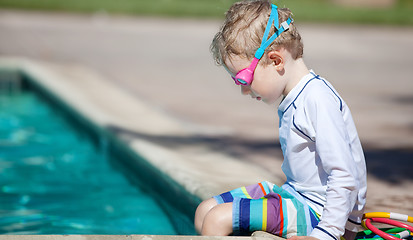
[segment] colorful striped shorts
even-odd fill
[[[307,205],[305,201],[290,185],[286,184],[280,187],[268,182],[262,182],[250,186],[238,188],[214,197],[218,204],[232,202],[233,204],[233,227],[234,235],[248,235],[255,231],[264,231],[286,238],[288,238],[296,235],[301,236],[306,236],[310,234],[319,221],[319,216]]]

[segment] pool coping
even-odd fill
[[[8,57],[0,57],[0,69],[18,70],[32,76],[35,81],[60,98],[64,102],[95,124],[105,129],[111,128],[116,129],[115,135],[127,143],[128,147],[140,155],[151,164],[183,187],[186,191],[202,200],[231,189],[265,180],[269,180],[277,184],[281,184],[281,179],[277,178],[268,171],[250,163],[238,161],[233,157],[216,152],[204,146],[198,146],[190,148],[184,146],[178,150],[174,147],[164,146],[141,136],[175,137],[208,136],[223,134],[214,129],[185,122],[176,118],[149,104],[109,81],[92,70],[83,66],[73,65],[66,65],[36,61],[24,58]],[[109,235],[110,239],[144,239],[150,235],[128,235],[129,238],[113,238],[115,235]],[[90,239],[88,238],[77,238],[81,236],[93,237],[90,235],[76,235],[72,238],[63,239]],[[150,239],[165,239],[164,236],[151,236]],[[188,236],[176,236],[181,239]],[[96,235],[102,238],[106,235]],[[188,239],[195,238],[191,235]]]
[[[260,231],[255,233],[251,236],[246,237],[240,236],[227,236],[223,237],[219,236],[189,236],[167,235],[0,235],[0,240],[272,240],[282,240],[282,238]]]

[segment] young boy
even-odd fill
[[[303,48],[300,35],[292,22],[291,13],[288,9],[276,7],[269,0],[236,2],[226,14],[226,20],[214,39],[211,48],[217,63],[225,68],[244,94],[273,105],[283,95],[283,99],[278,108],[280,141],[284,157],[282,169],[287,178],[286,183],[280,187],[268,182],[262,182],[251,186],[239,188],[204,201],[198,206],[195,216],[195,227],[202,235],[244,235],[260,229],[286,238],[299,239],[338,239],[342,236],[347,239],[353,239],[361,222],[366,198],[366,170],[363,152],[349,108],[331,84],[323,78],[307,68],[302,58]]]

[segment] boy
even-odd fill
[[[338,239],[342,236],[347,239],[353,239],[361,222],[366,196],[366,170],[363,152],[349,108],[329,82],[307,68],[302,58],[303,48],[300,35],[293,23],[289,9],[280,9],[267,0],[237,2],[226,12],[226,20],[214,39],[211,48],[217,63],[224,66],[237,85],[241,85],[241,93],[273,105],[282,95],[283,99],[278,108],[280,141],[284,157],[282,169],[287,178],[286,183],[280,187],[268,182],[262,182],[251,186],[239,188],[204,201],[199,205],[195,214],[195,227],[202,235],[228,235],[249,234],[254,231],[263,230],[286,238],[297,239]]]

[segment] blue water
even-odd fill
[[[62,116],[56,113],[54,109],[32,92],[24,91],[17,94],[0,94],[0,234],[177,234],[171,222],[156,201],[127,180],[121,172],[109,164],[117,160],[106,155],[104,147],[95,146],[87,135],[76,129]]]

